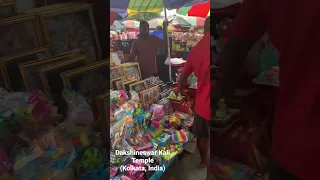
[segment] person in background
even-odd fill
[[[195,105],[195,118],[192,132],[197,138],[198,147],[201,157],[201,165],[207,168],[207,179],[210,179],[210,56],[211,58],[210,49],[210,16],[205,21],[205,35],[191,51],[185,64],[182,70],[179,80],[179,92],[181,93],[190,74],[193,72],[197,78],[198,88],[197,86]]]
[[[319,58],[320,24],[318,20],[320,13],[319,9],[320,5],[320,1],[310,1],[306,2],[301,0],[292,1],[288,0],[245,0],[237,16],[234,27],[234,32],[225,47],[222,55],[223,91],[227,103],[234,94],[236,81],[236,74],[243,65],[245,57],[255,41],[261,38],[264,33],[268,32],[269,37],[275,47],[279,53],[279,67],[280,71],[279,78],[280,85],[277,90],[275,113],[275,117],[273,127],[271,159],[269,174],[269,180],[295,180],[299,179],[308,180],[315,180],[320,179],[319,169],[320,155],[320,142],[316,137],[320,137],[320,94],[319,71],[320,63]]]
[[[157,66],[156,57],[158,49],[159,48],[164,46],[165,45],[165,41],[161,39],[154,35],[150,35],[149,32],[149,25],[147,21],[140,21],[139,32],[138,39],[135,40],[132,45],[130,53],[129,60],[130,62],[137,61],[139,64],[143,80],[144,79],[152,76],[156,76],[157,72]]]

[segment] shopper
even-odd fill
[[[149,32],[149,25],[147,21],[140,21],[139,32],[138,39],[133,42],[130,53],[129,61],[138,61],[143,78],[143,79],[147,78],[151,76],[156,76],[157,72],[157,68],[156,57],[158,49],[159,48],[163,47],[165,44],[164,40],[161,39],[154,35],[150,35]]]
[[[181,75],[179,78],[179,92],[182,92],[184,86],[189,75],[193,72],[197,78],[197,87],[195,107],[195,118],[193,126],[193,133],[197,138],[198,148],[200,153],[201,159],[201,165],[204,165],[207,169],[207,179],[210,179],[210,129],[210,55],[210,18],[207,18],[205,22],[205,35],[191,51],[188,56],[186,63],[183,68]]]
[[[312,180],[320,179],[319,169],[320,155],[320,141],[316,138],[320,136],[320,97],[319,66],[320,66],[318,45],[320,40],[320,23],[318,22],[320,13],[319,9],[320,5],[320,1],[284,0],[245,0],[235,22],[234,31],[227,44],[222,55],[223,73],[223,91],[228,103],[234,92],[234,85],[236,81],[236,73],[243,67],[243,63],[248,51],[257,40],[267,31],[270,39],[275,47],[279,51],[280,85],[277,92],[275,115],[273,129],[272,160],[269,179],[274,180],[291,180],[295,179]]]

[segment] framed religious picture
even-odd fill
[[[125,82],[122,83],[124,84],[122,84],[125,91],[130,91],[130,84],[137,82],[136,81],[134,78],[133,80],[129,80]]]
[[[118,90],[117,86],[117,82],[120,81],[126,80],[125,79],[125,77],[122,77],[118,78],[110,80],[111,88],[113,90]]]
[[[60,95],[65,87],[60,75],[61,73],[74,69],[86,66],[86,63],[87,57],[85,56],[81,57],[66,61],[62,61],[54,64],[48,64],[41,67],[39,67],[40,77],[43,84],[45,88],[45,93],[46,93],[48,97],[54,97],[51,95]]]
[[[111,67],[110,70],[110,80],[116,79],[122,77],[123,75],[123,71],[121,70],[123,70],[121,66],[113,66],[115,67]]]
[[[15,14],[16,10],[16,0],[0,0],[0,18],[4,18],[9,16],[13,16],[11,15]]]
[[[131,83],[129,86],[130,90],[136,91],[138,94],[142,91],[143,91],[147,89],[147,86],[145,81],[138,81],[140,82]]]
[[[109,72],[110,74],[109,62],[105,61],[100,61],[87,65],[83,67],[72,69],[68,71],[61,73],[61,77],[63,81],[64,86],[69,86],[80,94],[84,96],[86,94],[102,94],[110,91],[109,82]]]
[[[26,12],[26,13],[34,15],[40,15],[41,19],[41,24],[44,31],[44,35],[47,42],[53,54],[57,54],[75,49],[80,49],[82,53],[86,53],[88,56],[88,62],[93,62],[97,60],[101,60],[101,54],[100,45],[98,40],[96,27],[95,23],[92,9],[91,4],[83,3],[61,3],[38,8],[32,9]]]
[[[134,63],[130,62],[132,63],[127,63],[121,64],[121,65],[123,69],[124,76],[129,79],[136,79],[138,81],[142,80],[142,78],[139,65],[138,63]]]
[[[111,63],[112,61],[115,65],[119,65],[124,63],[125,62],[124,55],[122,51],[112,51],[114,52],[110,52],[110,57]]]
[[[42,60],[50,56],[50,55],[49,51],[47,47],[42,47],[44,48],[38,48],[27,52],[16,54],[12,56],[7,57],[0,61],[1,67],[1,72],[2,70],[4,76],[3,77],[5,82],[5,86],[7,90],[12,91],[25,91],[26,89],[24,85],[23,77],[21,71],[20,73],[19,64],[25,63],[36,60]]]
[[[157,103],[159,99],[159,93],[160,91],[159,87],[155,86],[155,87],[150,88],[140,92],[140,96],[142,103],[142,104],[144,107],[148,107],[153,104]]]
[[[36,16],[30,15],[22,14],[14,16],[5,18],[1,18],[0,25],[1,38],[0,39],[0,60],[7,57],[31,50],[41,47],[45,46],[45,42],[42,34],[41,29],[36,20]]]
[[[123,86],[123,82],[127,81],[125,80],[121,80],[116,82],[116,86],[117,90],[124,90]]]
[[[68,60],[70,60],[74,58],[86,58],[86,55],[82,54],[80,54],[77,52],[71,51],[73,52],[62,53],[62,54],[39,60],[33,59],[33,61],[29,61],[24,63],[19,64],[19,67],[23,81],[24,85],[25,85],[26,91],[40,90],[44,92],[45,92],[45,89],[41,80],[39,71],[39,67],[41,67],[45,65],[54,64],[60,62],[64,62]]]

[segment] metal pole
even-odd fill
[[[168,24],[166,27],[167,39],[168,53],[167,60],[169,63],[169,81],[172,82],[173,82],[172,77],[171,67],[171,63],[170,58],[171,60],[170,47],[169,37],[168,30]],[[166,9],[165,0],[163,0],[163,4],[165,19],[166,22],[168,22],[167,18],[167,14]]]

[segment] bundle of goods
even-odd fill
[[[203,35],[204,34],[189,32],[173,32],[172,37],[172,51],[189,51],[202,39]]]
[[[112,119],[110,132],[111,144],[111,152],[112,156],[111,161],[112,166],[110,170],[110,177],[114,179],[128,179],[126,180],[136,179],[143,180],[148,179],[156,173],[148,170],[148,168],[156,168],[166,164],[175,158],[183,149],[183,143],[188,142],[190,135],[189,131],[186,125],[190,126],[192,122],[191,117],[179,112],[171,113],[173,111],[169,101],[161,100],[161,103],[152,105],[148,107],[143,107],[140,103],[139,98],[134,91],[130,91],[130,95],[125,95],[123,91],[112,91],[110,99],[111,107],[110,119]],[[136,167],[124,172],[119,171],[120,165],[124,165],[127,167]],[[137,159],[149,159],[149,162],[137,162]],[[132,154],[120,154],[125,150],[134,153]],[[171,108],[171,111],[165,108]],[[154,169],[160,171],[162,169]]]

